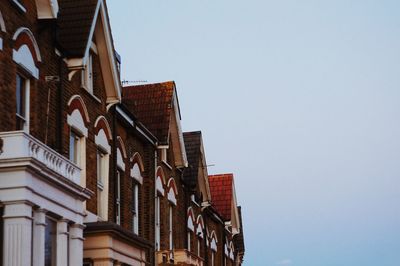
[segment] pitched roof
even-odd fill
[[[208,175],[211,194],[211,198],[212,202],[216,209],[225,221],[231,220],[231,215],[233,195],[233,174],[229,173],[230,174],[224,174],[212,175]]]
[[[175,91],[175,84],[172,80],[167,82],[123,87],[122,94],[122,101],[139,120],[153,133],[162,144],[168,144],[169,129],[171,117],[171,113],[173,109],[173,98]]]
[[[58,18],[59,34],[59,42],[68,57],[75,57],[73,56],[81,57],[84,55],[87,44],[97,5],[99,1],[97,0],[61,0],[59,3],[59,14]]]
[[[186,152],[187,157],[188,161],[188,167],[184,169],[183,176],[184,182],[192,189],[196,188],[199,169],[199,164],[201,153],[201,131],[196,131],[192,132],[184,132],[183,134]]]

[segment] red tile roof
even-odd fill
[[[175,90],[175,84],[172,80],[167,82],[123,87],[122,94],[122,101],[128,108],[158,139],[163,144],[168,144],[168,138],[171,114],[173,107],[173,98]]]
[[[231,220],[231,209],[233,197],[233,174],[228,174],[209,175],[209,181],[211,196],[212,203],[213,205],[225,221]]]

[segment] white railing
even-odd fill
[[[60,175],[72,181],[77,184],[80,184],[80,168],[70,161],[27,133],[19,131],[14,131],[12,132],[0,132],[0,139],[2,139],[3,145],[2,149],[0,151],[0,161],[4,160],[28,158],[33,158]]]

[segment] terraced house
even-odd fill
[[[105,0],[1,0],[0,5],[0,259],[3,265],[58,265],[239,265],[243,262],[244,246],[241,213],[237,206],[233,175],[208,176],[201,132],[182,133],[181,118],[176,85],[173,81],[126,87],[121,86],[119,72],[121,60],[114,48]]]

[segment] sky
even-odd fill
[[[206,155],[209,174],[234,172],[238,204],[242,206],[246,249],[244,266],[400,266],[400,15],[400,2],[385,0],[274,0],[163,0],[108,0],[108,6],[115,47],[122,58],[122,79],[135,82],[139,81],[156,82],[174,80],[177,87],[184,131],[202,130]]]

